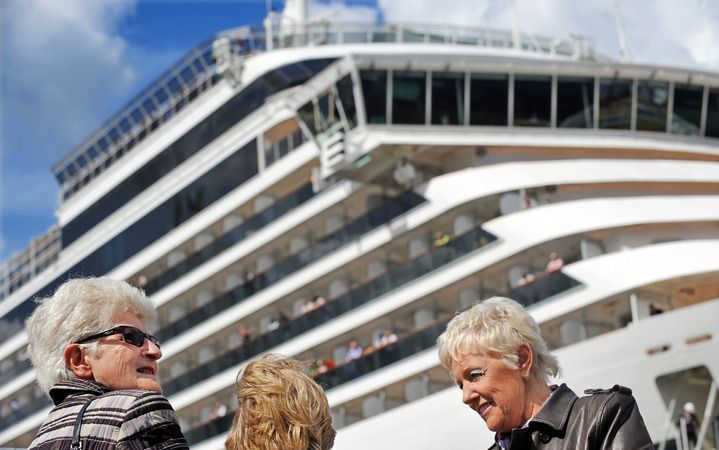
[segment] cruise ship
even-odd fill
[[[160,311],[159,337],[163,344],[160,378],[192,449],[221,449],[235,409],[234,386],[238,370],[262,353],[275,352],[305,360],[327,394],[338,433],[335,449],[478,449],[494,442],[480,418],[461,403],[461,395],[437,360],[435,341],[453,314],[490,295],[510,296],[527,306],[564,368],[560,378],[577,392],[619,384],[632,388],[656,448],[685,448],[675,420],[684,402],[694,402],[701,424],[699,449],[717,448],[717,384],[719,364],[719,72],[614,61],[597,53],[583,40],[563,41],[515,32],[412,24],[358,24],[308,20],[305,2],[288,0],[283,12],[271,14],[262,26],[224,30],[191,50],[52,168],[60,188],[57,225],[4,264],[0,287],[0,447],[26,448],[52,404],[36,385],[22,325],[40,296],[48,296],[69,277],[109,275],[143,288]]]

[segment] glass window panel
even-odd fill
[[[396,40],[396,36],[394,32],[390,31],[387,32],[381,31],[372,34],[372,38],[371,41],[374,42],[395,42]]]
[[[362,43],[367,42],[368,38],[368,32],[345,32],[343,35],[343,43]]]
[[[563,128],[593,128],[594,79],[590,78],[565,78],[559,77],[557,85],[557,126]]]
[[[315,119],[315,109],[312,100],[298,109],[298,113],[299,117],[305,124],[313,135],[316,135],[318,131],[317,125]]]
[[[681,134],[698,135],[700,126],[702,102],[702,88],[697,86],[679,85],[675,85],[674,94],[673,110],[671,132],[674,134]]]
[[[403,30],[402,33],[402,41],[405,42],[424,42],[425,40],[425,34],[421,33],[419,33],[409,30]]]
[[[514,126],[523,126],[548,127],[551,123],[551,77],[525,76],[516,76],[514,86]]]
[[[330,128],[338,119],[338,115],[336,111],[336,106],[334,100],[334,93],[328,92],[318,98],[318,107],[320,124],[320,129],[324,131]]]
[[[709,137],[715,137],[719,138],[719,89],[712,89],[709,91],[706,130],[705,135]]]
[[[600,100],[599,127],[606,129],[630,129],[631,123],[632,81],[625,79],[600,79]]]
[[[337,82],[337,90],[346,118],[349,123],[350,128],[354,128],[357,124],[357,117],[356,106],[353,91],[353,85],[351,76],[349,74]]]
[[[432,123],[443,125],[459,125],[464,124],[464,73],[433,73],[432,78]]]
[[[637,89],[637,99],[636,130],[666,132],[668,101],[668,84],[664,82],[648,81],[639,81]]]
[[[366,119],[368,124],[386,124],[387,77],[387,73],[383,71],[361,71],[361,80],[366,113],[367,117]]]
[[[508,102],[508,75],[496,74],[472,74],[471,78],[470,93],[470,125],[496,125],[507,126]]]
[[[392,123],[397,124],[425,124],[426,88],[426,72],[395,72],[393,76],[392,115]]]

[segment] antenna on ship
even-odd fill
[[[632,57],[629,51],[627,44],[625,33],[623,18],[621,11],[620,4],[620,0],[614,0],[613,4],[613,8],[615,23],[617,30],[620,49],[620,58],[622,62],[632,61]]]
[[[508,0],[508,4],[511,17],[512,25],[513,48],[518,51],[521,47],[520,35],[517,22],[516,12],[514,0]]]

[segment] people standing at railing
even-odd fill
[[[463,393],[463,402],[479,415],[490,430],[495,432],[494,450],[542,449],[565,450],[650,450],[653,445],[630,389],[617,385],[609,389],[595,389],[584,392],[590,395],[579,398],[564,384],[558,386],[549,384],[549,378],[559,374],[558,361],[549,351],[536,322],[519,303],[507,298],[492,297],[453,317],[437,341],[440,360]]]
[[[433,246],[436,248],[441,247],[445,245],[450,242],[450,236],[446,233],[441,231],[437,231],[434,233]]]
[[[30,449],[82,448],[86,450],[114,448],[143,448],[188,449],[173,407],[163,395],[157,377],[157,362],[162,356],[159,341],[146,330],[156,322],[157,313],[152,303],[142,291],[124,282],[105,277],[70,280],[60,286],[51,298],[42,299],[26,324],[30,352],[39,386],[56,403],[30,445]]]
[[[522,276],[521,277],[517,282],[517,286],[520,287],[524,286],[534,281],[535,281],[536,277],[533,273],[529,272],[523,272]]]
[[[348,362],[360,358],[363,354],[363,349],[357,340],[351,340],[345,357],[343,361]]]
[[[302,366],[298,361],[278,355],[269,354],[249,363],[238,376],[236,393],[239,406],[224,446],[228,450],[327,450],[333,446],[336,433],[333,427],[328,401],[321,387],[305,373]]]
[[[546,273],[550,273],[558,271],[564,266],[564,261],[555,251],[550,254],[549,260],[546,266]]]
[[[694,402],[688,402],[683,405],[682,411],[677,419],[677,423],[680,431],[680,437],[683,444],[681,448],[688,449],[692,449],[696,446],[697,438],[697,431],[699,428],[699,423]]]

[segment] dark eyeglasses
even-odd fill
[[[127,326],[119,326],[107,330],[100,333],[83,338],[76,341],[74,343],[79,344],[87,342],[116,334],[121,334],[125,342],[137,347],[143,347],[145,339],[147,339],[159,348],[160,344],[159,340],[153,336],[143,332],[135,327]]]

